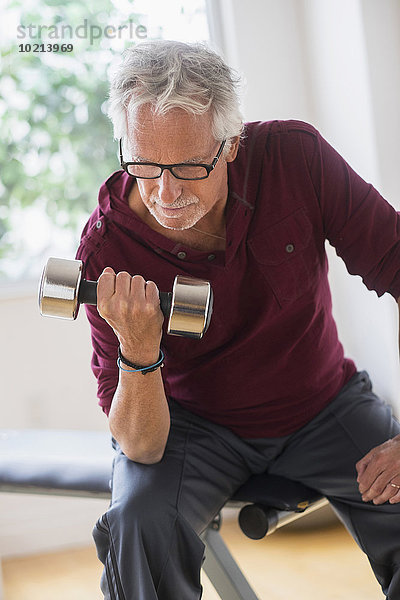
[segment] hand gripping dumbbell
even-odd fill
[[[83,262],[79,260],[70,260],[50,257],[43,271],[39,286],[39,301],[40,313],[45,316],[49,316],[72,320],[76,319],[80,304],[84,303],[93,305],[97,305],[97,281],[88,281],[82,278]],[[168,319],[167,334],[200,339],[207,330],[211,319],[213,300],[213,295],[210,282],[185,276],[177,275],[174,281],[172,292],[160,292],[160,307],[164,315]]]

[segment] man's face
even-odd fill
[[[213,138],[211,131],[211,120],[209,114],[194,116],[180,109],[173,109],[163,116],[154,116],[148,106],[143,106],[137,111],[134,121],[128,121],[129,138],[128,142],[132,156],[124,160],[170,164],[192,162],[211,164],[221,144]],[[226,157],[221,156],[216,166],[207,179],[195,181],[186,181],[175,178],[170,171],[164,170],[160,178],[148,180],[137,179],[138,188],[142,201],[156,221],[165,228],[181,230],[190,228],[207,215],[207,220],[222,213],[226,203],[228,190],[227,179],[227,162],[233,160],[238,149],[234,146]]]

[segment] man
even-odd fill
[[[77,256],[85,261],[87,277],[98,279],[98,307],[87,307],[94,349],[92,367],[97,378],[100,404],[107,415],[116,450],[110,508],[93,530],[99,556],[105,566],[101,586],[106,598],[152,600],[199,599],[202,593],[199,580],[204,548],[199,536],[218,511],[251,474],[267,471],[302,482],[324,494],[364,551],[387,598],[400,598],[400,527],[400,463],[393,460],[400,445],[400,429],[388,408],[373,394],[369,377],[344,356],[332,316],[324,243],[327,238],[353,273],[360,274],[368,287],[380,295],[388,291],[396,300],[400,295],[400,221],[396,212],[370,185],[366,184],[310,125],[295,121],[242,124],[233,75],[220,57],[202,46],[156,41],[130,48],[111,85],[110,110],[116,137],[121,139],[121,167],[100,189],[99,204],[85,228]],[[201,341],[165,336],[157,289],[169,290],[177,272],[210,280],[215,294],[214,311],[209,329]]]

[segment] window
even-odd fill
[[[84,2],[63,2],[59,0],[15,0],[3,14],[4,31],[8,37],[1,46],[2,76],[0,82],[0,131],[2,142],[0,153],[0,282],[36,279],[49,255],[73,258],[83,225],[96,204],[99,186],[119,165],[117,157],[117,142],[113,140],[111,123],[106,115],[109,70],[119,59],[122,49],[145,38],[161,38],[191,41],[208,39],[205,0],[136,0],[96,0],[94,11]]]

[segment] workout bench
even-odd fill
[[[0,491],[7,492],[69,496],[110,498],[110,477],[113,451],[109,434],[101,432],[62,430],[0,430]],[[327,500],[313,490],[295,482],[266,474],[252,476],[226,505],[240,509],[239,524],[243,532],[252,539],[260,539],[293,520],[326,504]],[[206,548],[204,570],[222,600],[259,600],[233,558],[219,533],[221,518],[219,513],[201,536]],[[0,585],[0,600],[2,596]]]

